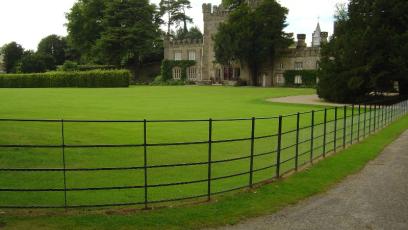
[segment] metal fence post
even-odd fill
[[[324,113],[324,127],[323,142],[323,157],[326,157],[326,151],[327,135],[327,108],[325,108]]]
[[[360,142],[360,133],[361,129],[360,131],[361,127],[361,104],[359,104],[358,109],[358,128],[357,126],[358,130],[357,135],[358,137],[357,142]]]
[[[299,154],[299,144],[300,128],[300,114],[298,111],[297,115],[297,119],[296,132],[296,141],[295,158],[295,171],[298,171]]]
[[[335,116],[334,131],[334,152],[337,152],[337,130],[338,114],[338,107],[335,107]]]
[[[365,140],[366,137],[366,130],[367,114],[367,106],[365,103],[364,108],[364,116],[363,131],[363,136]]]
[[[376,127],[377,129],[376,125],[377,117],[376,118],[377,114],[377,105],[374,105],[374,119],[373,126],[374,124],[373,130],[374,128],[374,134],[376,131]]]
[[[372,120],[372,105],[369,105],[369,134],[370,136],[372,132],[371,128]]]
[[[310,146],[310,162],[313,164],[314,145],[314,130],[315,116],[315,112],[316,111],[312,110],[311,117],[311,136],[310,141],[311,139]]]
[[[276,177],[279,178],[280,178],[280,171],[281,153],[282,135],[282,131],[283,117],[281,116],[279,116],[278,133],[278,143],[277,147],[276,170]]]
[[[344,106],[344,119],[343,123],[344,121],[343,134],[343,149],[347,148],[346,147],[346,141],[347,135],[346,130],[347,132],[347,108],[348,107]]]
[[[384,126],[384,105],[382,105],[381,108],[381,129],[384,128],[385,124]]]
[[[354,114],[355,106],[353,103],[352,108],[351,123],[351,136],[350,134],[351,138],[350,142],[351,146],[353,143],[354,134],[353,136],[354,133]]]
[[[66,165],[65,148],[65,136],[64,125],[64,121],[62,118],[61,123],[61,129],[62,147],[62,153],[63,173],[64,191],[64,207],[66,210],[68,205],[67,200],[67,189],[66,172]]]
[[[144,149],[144,203],[145,209],[148,209],[148,174],[147,165],[148,167],[147,158],[147,120],[145,119],[143,123],[144,125],[144,131],[143,129],[144,137],[144,145],[143,143]]]
[[[213,122],[211,118],[209,120],[209,126],[208,133],[209,131],[208,144],[208,191],[207,196],[209,202],[211,199],[211,188],[212,170],[212,124]]]
[[[252,120],[251,131],[251,138],[250,161],[250,170],[249,187],[251,187],[252,189],[253,183],[253,176],[254,158],[254,150],[255,132],[255,119],[253,116]]]

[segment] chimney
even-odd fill
[[[298,41],[297,46],[298,49],[302,48],[306,48],[307,47],[306,42],[306,34],[298,34],[297,37]]]
[[[326,44],[328,41],[328,32],[321,32],[321,42],[322,44]]]

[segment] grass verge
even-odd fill
[[[246,192],[219,197],[219,200],[211,203],[194,206],[179,207],[145,212],[122,212],[118,214],[110,212],[102,214],[75,214],[55,215],[51,214],[35,216],[14,216],[0,211],[0,229],[121,229],[195,229],[203,227],[211,227],[236,223],[244,219],[272,213],[288,205],[296,203],[308,197],[325,191],[349,175],[359,171],[371,160],[377,157],[387,145],[391,143],[408,128],[408,115],[380,132],[355,145],[344,151],[316,164],[311,168],[281,181],[265,186],[253,192]]]

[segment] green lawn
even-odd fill
[[[264,186],[253,192],[245,192],[223,196],[220,200],[205,204],[179,207],[143,212],[127,209],[103,212],[81,211],[59,212],[55,213],[50,211],[39,213],[23,212],[14,214],[7,211],[0,214],[0,228],[11,229],[197,229],[237,223],[244,219],[272,213],[288,205],[293,204],[314,194],[323,192],[352,173],[356,173],[364,167],[367,162],[373,159],[389,144],[408,128],[408,115],[404,118],[358,144],[315,165],[309,169],[294,175],[286,179]]]
[[[0,89],[0,118],[58,119],[127,120],[207,119],[265,117],[306,112],[320,107],[267,103],[266,98],[315,93],[310,89],[274,89],[215,87],[195,87],[134,87],[126,89]],[[196,183],[181,185],[149,187],[148,198],[150,202],[194,196],[206,195],[207,188],[208,164],[200,164],[193,166],[148,168],[148,185],[154,185],[193,181],[204,181]],[[114,145],[143,144],[143,123],[80,123],[64,122],[64,140],[66,145],[84,145],[107,144]],[[212,164],[212,178],[221,178],[211,182],[212,194],[248,185],[250,164],[251,140],[228,143],[214,143],[212,147],[212,161],[219,161],[242,157],[243,159]],[[144,147],[128,147],[124,148],[65,148],[66,165],[67,169],[90,168],[140,167],[144,164]],[[4,121],[0,123],[0,145],[26,144],[33,145],[58,145],[62,143],[60,122],[41,123],[35,122],[24,123]],[[66,173],[66,184],[68,189],[134,186],[144,186],[144,170],[110,170],[108,171],[70,171]],[[0,148],[0,168],[62,168],[63,164],[61,148]],[[147,143],[152,144],[162,143],[208,141],[208,122],[196,122],[194,123],[147,123]],[[149,166],[168,164],[201,163],[208,161],[208,144],[177,146],[152,146],[147,148],[147,162]],[[144,201],[144,188],[86,191],[68,191],[67,200],[69,206],[126,203],[138,203]],[[61,171],[49,172],[0,172],[0,188],[15,189],[64,189],[64,175]],[[276,167],[270,167],[276,163],[277,137],[257,138],[254,142],[254,159],[253,166],[255,183],[275,177]],[[0,192],[0,206],[64,206],[64,192]],[[251,137],[251,121],[213,122],[213,140],[225,140]],[[294,153],[295,133],[291,132],[282,136],[282,173],[294,167]],[[300,157],[300,164],[308,162],[310,146],[310,126],[311,114],[301,114],[300,153],[307,153]],[[256,120],[255,137],[277,134],[278,119]],[[315,157],[323,154],[323,124],[314,129],[316,139],[314,149]],[[333,149],[334,123],[330,122],[327,128],[326,150]],[[296,127],[296,116],[283,119],[283,133]],[[339,120],[337,135],[338,146],[342,146],[343,122]],[[369,126],[359,128],[354,121],[354,139],[359,129],[361,135],[369,130]],[[316,112],[315,123],[320,125],[323,121],[323,111]],[[328,121],[333,119],[334,109],[328,112]],[[244,173],[240,176],[221,179],[230,175]],[[351,117],[345,122],[349,129],[351,125]],[[339,110],[338,118],[344,117],[343,111]],[[347,136],[347,143],[352,139]]]

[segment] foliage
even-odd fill
[[[78,71],[79,69],[78,64],[77,62],[69,61],[65,61],[63,65],[58,69],[61,71],[69,72]]]
[[[179,28],[181,23],[183,23],[183,27],[182,28],[185,33],[189,30],[188,29],[187,24],[193,22],[193,19],[186,14],[186,9],[190,9],[191,8],[191,4],[189,0],[161,0],[159,5],[160,9],[161,15],[167,15],[167,34],[169,35],[171,32],[171,27],[176,24]]]
[[[393,81],[398,81],[401,95],[408,95],[408,30],[407,17],[408,2],[404,0],[351,0],[347,8],[339,7],[337,18],[335,33],[329,44],[324,47],[322,51],[320,82],[318,86],[318,94],[328,100],[340,102],[352,102],[360,100],[370,94],[388,92],[393,90]]]
[[[2,50],[3,56],[3,60],[5,68],[6,73],[11,73],[16,72],[16,68],[18,63],[22,57],[24,52],[24,50],[21,45],[20,45],[15,42],[11,42],[3,46]]]
[[[177,30],[175,36],[174,34],[174,39],[179,40],[189,39],[194,40],[201,40],[203,39],[203,35],[199,28],[197,27],[191,27],[187,32],[183,29],[181,28]]]
[[[106,87],[129,87],[130,73],[125,70],[114,70],[112,71],[98,71],[76,72],[56,72],[28,74],[0,74],[0,88],[46,88],[69,87],[87,87],[91,88]]]
[[[172,72],[174,67],[180,67],[182,72],[181,80],[184,81],[187,79],[187,68],[192,66],[196,64],[196,62],[191,60],[183,60],[179,61],[171,60],[163,60],[161,68],[161,73],[162,79],[163,81],[167,81],[172,80]]]
[[[130,0],[126,1],[118,0],[114,0],[107,3],[103,23],[104,30],[101,34],[101,38],[97,42],[97,48],[104,62],[105,63],[117,66],[139,65],[143,62],[144,58],[153,52],[157,38],[160,35],[158,25],[154,24],[154,19],[155,7],[149,4],[149,0]]]
[[[69,60],[75,60],[80,63],[86,63],[109,64],[118,67],[138,68],[143,63],[148,63],[154,61],[161,61],[163,53],[160,25],[161,21],[159,12],[155,5],[149,4],[149,0],[129,0],[125,1],[117,0],[112,1],[102,0],[79,0],[67,15],[68,43],[67,56],[69,56]]]
[[[215,46],[215,54],[217,62],[226,65],[239,61],[243,65],[248,67],[251,73],[251,79],[250,83],[253,85],[258,85],[258,69],[267,61],[272,61],[279,50],[286,48],[292,43],[292,39],[287,36],[283,31],[286,26],[285,22],[288,10],[274,0],[264,0],[259,7],[253,9],[246,4],[240,4],[231,12],[227,21],[219,26],[218,33],[214,36]]]
[[[65,50],[67,49],[67,43],[66,38],[55,35],[51,35],[42,39],[38,45],[37,53],[43,55],[48,55],[52,56],[55,60],[55,64],[57,65],[61,65],[65,62],[66,56]]]
[[[22,73],[41,73],[52,70],[55,70],[56,66],[54,57],[48,54],[38,53],[26,52],[23,56],[17,68],[17,72]]]
[[[295,86],[300,86],[296,84],[295,83],[295,77],[297,76],[301,76],[302,78],[302,82],[301,86],[315,87],[316,85],[318,75],[318,71],[314,70],[288,70],[284,72],[284,74],[285,82],[286,86],[294,87]]]
[[[172,79],[168,80],[163,80],[162,76],[160,75],[159,77],[158,75],[150,85],[157,86],[172,86],[185,85],[186,83],[185,81],[181,80],[176,80]]]
[[[67,25],[68,35],[68,42],[70,47],[72,47],[71,53],[78,53],[83,62],[94,61],[95,57],[95,53],[94,49],[96,41],[101,38],[101,34],[104,30],[103,24],[104,14],[108,0],[78,0],[71,9],[69,13],[67,13],[66,17],[68,21]]]
[[[245,3],[245,0],[222,0],[222,5],[227,8],[232,10]]]

